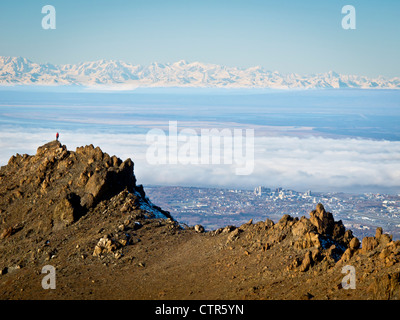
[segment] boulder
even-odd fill
[[[293,225],[292,229],[292,233],[295,238],[301,237],[307,233],[309,233],[312,231],[316,231],[316,227],[311,223],[309,219],[308,219],[304,216],[302,216],[298,222]]]
[[[80,201],[80,205],[86,209],[87,209],[91,208],[94,204],[95,198],[94,200],[94,196],[90,193],[86,193],[81,199]]]
[[[375,237],[379,244],[380,245],[384,246],[391,242],[392,240],[392,235],[386,234],[383,233],[383,229],[380,227],[379,226],[376,230],[376,232]]]
[[[95,172],[89,179],[85,187],[85,192],[91,194],[95,200],[98,200],[102,196],[105,191],[107,187],[107,182],[106,175],[103,171],[103,173]]]
[[[229,235],[227,239],[227,243],[233,242],[234,241],[238,239],[240,235],[241,232],[243,232],[240,228],[236,228],[236,229],[232,231]]]
[[[379,243],[375,237],[364,237],[362,241],[362,251],[365,253],[371,251],[377,247]]]
[[[341,220],[337,221],[338,222],[333,221],[333,225],[332,234],[333,239],[344,241],[345,241],[344,237],[346,236],[346,241],[350,241],[352,237],[352,232],[349,230],[346,231],[344,226]],[[332,215],[332,220],[333,220],[333,216]]]
[[[323,234],[332,234],[332,233],[334,229],[334,221],[333,216],[330,212],[326,212],[323,205],[319,203],[316,208],[316,210],[311,211],[310,214],[310,222],[317,228],[317,232]]]
[[[266,229],[272,228],[274,226],[274,222],[270,219],[266,219],[264,223]]]
[[[55,140],[52,141],[41,146],[37,148],[36,156],[41,156],[45,154],[46,153],[54,152],[58,149],[61,148],[61,149],[65,149],[66,147],[62,145],[59,141]]]
[[[308,270],[312,265],[313,264],[312,255],[311,251],[307,251],[303,259],[301,264],[298,269],[300,272],[304,272]]]
[[[194,228],[196,232],[201,233],[203,233],[205,230],[203,226],[198,224],[194,226]]]
[[[392,240],[392,235],[386,234],[382,234],[378,241],[380,245],[385,246],[391,242]]]
[[[355,250],[359,249],[360,245],[360,240],[359,242],[358,238],[354,237],[355,238],[352,238],[349,244],[349,249],[354,250]]]
[[[95,247],[93,254],[93,256],[99,256],[105,253],[109,253],[116,250],[117,248],[117,244],[111,239],[110,239],[106,236],[100,239]]]
[[[275,226],[279,229],[281,229],[281,230],[288,226],[291,226],[293,224],[294,220],[294,218],[287,214],[284,214],[282,217]]]
[[[313,248],[311,247],[319,248],[321,247],[321,243],[318,234],[314,232],[308,232],[305,234],[299,239],[294,244],[296,248],[300,249]]]
[[[382,227],[377,227],[375,235],[375,239],[376,237],[379,241],[380,236],[383,234],[383,230]]]
[[[226,233],[230,233],[232,231],[236,229],[236,227],[231,225],[229,225],[225,227],[221,230],[221,233],[226,234]]]
[[[53,229],[58,230],[70,225],[78,219],[78,211],[75,205],[73,200],[73,196],[69,195],[59,201],[54,210],[52,219],[53,221]]]
[[[354,250],[353,250],[349,248],[347,248],[341,257],[342,258],[338,261],[341,262],[348,262],[350,260],[354,253]]]
[[[111,239],[109,235],[107,235],[101,238],[100,238],[97,244],[94,249],[93,254],[93,256],[101,256],[108,253],[112,253],[113,256],[118,259],[122,256],[121,252],[116,252],[116,251],[129,244],[129,239],[118,239],[112,238]]]
[[[353,233],[350,229],[345,231],[343,237],[335,238],[338,240],[342,242],[347,246],[349,246],[349,245],[351,241],[354,237]]]

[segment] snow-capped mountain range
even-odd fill
[[[54,65],[49,63],[43,64],[36,63],[21,57],[10,57],[0,56],[0,85],[70,85],[93,86],[105,86],[117,88],[152,87],[206,87],[229,88],[366,88],[389,89],[400,89],[400,77],[388,79],[381,76],[374,78],[370,78],[363,76],[338,74],[332,71],[325,73],[306,75],[292,74],[282,74],[276,71],[272,72],[260,66],[248,68],[227,67],[215,64],[196,62],[188,62],[183,60],[173,63],[153,63],[147,66],[136,65],[117,60],[101,60],[76,64]]]

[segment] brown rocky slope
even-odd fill
[[[270,220],[255,222],[251,221],[239,227],[232,226],[205,232],[201,226],[189,227],[181,225],[166,212],[151,203],[141,185],[137,185],[131,160],[122,161],[115,156],[111,157],[92,145],[78,148],[73,153],[56,140],[38,148],[36,155],[15,155],[0,170],[0,299],[324,299],[400,299],[400,243],[378,228],[375,237],[365,237],[361,242],[320,204],[307,216],[300,219],[285,215],[276,223]],[[41,271],[46,264],[56,269],[56,289],[43,289]],[[346,274],[342,272],[344,266],[355,267],[354,289],[343,287],[342,281]]]

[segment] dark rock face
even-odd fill
[[[53,219],[53,227],[57,230],[67,226],[78,220],[78,216],[76,204],[73,200],[71,195],[68,196],[60,200],[56,206],[54,210]]]

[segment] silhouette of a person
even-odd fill
[[[58,142],[59,135],[58,131],[56,134],[56,139]]]

